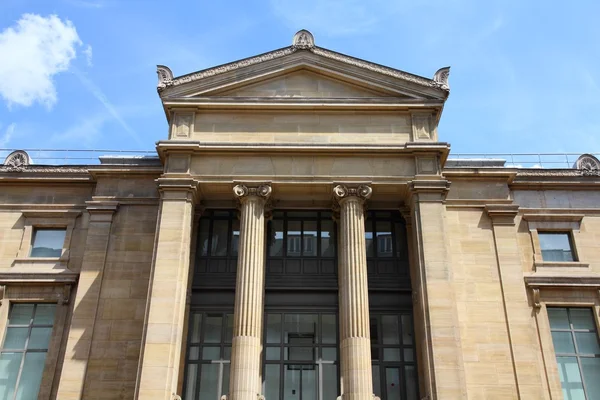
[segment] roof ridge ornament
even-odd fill
[[[600,161],[594,156],[590,154],[582,154],[577,160],[574,167],[581,171],[582,175],[587,176],[600,176]]]
[[[443,89],[450,90],[449,83],[450,66],[441,68],[437,71],[436,72],[433,77],[433,81],[440,85],[441,88]]]
[[[10,153],[6,158],[4,162],[4,166],[5,166],[12,172],[23,172],[24,168],[32,163],[30,157],[27,152],[21,150],[17,150]]]
[[[295,34],[293,38],[292,47],[298,49],[309,50],[315,47],[314,36],[308,30],[302,29]]]

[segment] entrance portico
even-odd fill
[[[437,142],[437,125],[448,90],[446,69],[430,80],[318,48],[309,32],[299,31],[291,47],[175,79],[167,67],[159,67],[159,92],[171,126],[169,139],[156,145],[165,166],[162,181],[186,189],[176,214],[185,229],[162,238],[162,225],[176,224],[171,216],[160,217],[154,267],[137,391],[137,399],[171,399],[183,393],[186,399],[226,397],[230,400],[246,400],[259,398],[330,399],[334,393],[344,400],[372,400],[374,393],[386,400],[436,396],[436,385],[444,385],[445,376],[437,376],[437,342],[413,338],[411,290],[422,294],[427,280],[422,279],[424,266],[418,255],[424,240],[407,240],[404,222],[398,210],[409,210],[419,220],[418,204],[426,195],[415,196],[414,182],[444,183],[440,167],[449,152],[449,145]],[[431,330],[430,305],[436,295],[431,293],[425,302],[415,296],[415,333]],[[167,301],[163,271],[174,274],[173,289],[178,301]],[[167,356],[171,360],[169,370],[158,371],[153,363]],[[163,198],[163,210],[174,215],[172,198]],[[454,369],[460,399],[460,362]],[[192,305],[185,319],[186,291]],[[332,203],[339,216],[335,226],[331,215]],[[197,211],[200,217],[198,225],[190,226]],[[197,233],[198,241],[192,244],[192,231]],[[408,252],[415,262],[408,265]]]

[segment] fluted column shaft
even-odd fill
[[[373,400],[370,343],[369,308],[365,232],[364,202],[371,196],[371,188],[367,186],[360,186],[355,189],[340,185],[334,188],[334,194],[338,200],[340,207],[340,242],[339,263],[340,321],[341,375],[343,392],[341,400]]]
[[[233,190],[240,202],[240,232],[236,282],[233,336],[230,375],[229,400],[257,400],[261,391],[261,364],[264,291],[265,237],[265,204],[271,192],[271,187],[266,185],[250,188],[244,185],[236,185]]]

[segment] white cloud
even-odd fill
[[[50,107],[57,101],[57,95],[53,80],[54,75],[69,70],[71,61],[76,58],[76,47],[82,43],[73,24],[68,20],[62,21],[56,14],[45,17],[33,14],[24,14],[15,26],[6,29],[0,33],[0,53],[5,55],[0,66],[0,94],[7,102],[9,106],[16,104],[30,107],[35,101]]]
[[[3,135],[0,136],[0,148],[4,148],[7,146],[11,139],[14,133],[16,127],[16,123],[11,123],[13,124],[8,125]]]
[[[99,9],[105,7],[106,3],[103,1],[80,0],[66,0],[66,2],[74,6],[86,8],[92,8]]]
[[[83,50],[83,54],[84,54],[86,58],[86,62],[89,68],[93,66],[92,57],[93,54],[91,45],[87,45],[85,49]]]

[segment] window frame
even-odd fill
[[[585,262],[584,258],[579,249],[579,235],[581,231],[582,223],[584,216],[579,214],[524,214],[522,217],[529,231],[533,250],[533,270],[541,272],[559,271],[563,272],[576,271],[580,272],[589,268],[589,263]],[[574,261],[549,261],[543,259],[539,233],[568,233],[573,257]]]
[[[540,243],[540,251],[543,262],[547,263],[550,262],[556,262],[567,263],[578,262],[578,256],[574,244],[573,236],[572,231],[568,230],[565,231],[561,230],[537,230],[538,239]],[[571,255],[572,260],[567,261],[565,260],[558,261],[544,260],[543,255],[545,250],[542,248],[542,244],[541,235],[566,235],[569,244],[569,248]]]

